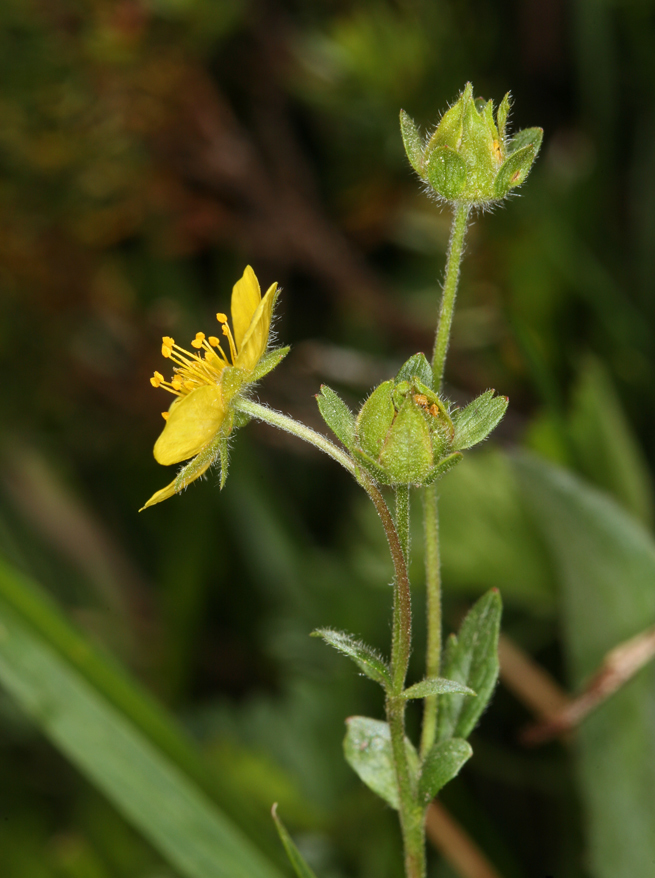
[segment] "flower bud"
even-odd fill
[[[493,101],[473,97],[473,86],[468,83],[456,103],[445,112],[435,130],[426,142],[423,141],[414,122],[405,112],[401,111],[401,130],[406,152],[413,168],[438,196],[449,202],[474,206],[485,206],[501,200],[525,181],[540,148],[543,132],[540,128],[525,129],[510,139],[505,132],[510,105],[509,93],[503,98],[495,118]]]
[[[413,357],[402,367],[396,379],[385,382],[375,389],[363,406],[356,420],[355,440],[352,452],[360,464],[379,482],[390,485],[427,485],[462,458],[460,453],[453,453],[454,427],[445,404],[418,376],[431,380],[431,370],[422,354]]]

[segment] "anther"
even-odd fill
[[[209,336],[211,337],[208,337],[209,344],[214,347],[220,347],[220,343],[218,338],[214,336]]]
[[[222,313],[216,313],[216,319],[220,322],[218,323],[226,324],[228,319],[226,314]]]
[[[165,421],[168,420],[169,416],[169,412],[162,412],[161,414],[163,418]]]
[[[195,339],[191,341],[191,344],[194,348],[199,349],[203,346],[203,342],[205,338],[205,334],[199,331],[196,335]]]
[[[168,344],[163,343],[162,346],[161,351],[162,355],[166,358],[170,358],[172,353],[172,347],[167,345]]]
[[[160,386],[164,379],[163,375],[157,371],[155,371],[153,376],[149,379],[152,386],[156,388]]]

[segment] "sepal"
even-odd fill
[[[420,352],[408,358],[408,359],[401,367],[396,376],[395,380],[396,384],[403,381],[407,381],[410,385],[416,380],[420,381],[432,391],[433,389],[433,370],[424,354]]]
[[[495,390],[487,390],[464,408],[453,413],[451,417],[454,430],[453,449],[464,450],[473,446],[484,440],[497,425],[505,414],[509,401],[506,396],[494,396]]]
[[[521,185],[527,177],[536,157],[536,152],[534,147],[530,145],[522,148],[511,154],[500,168],[494,184],[495,195],[499,199],[503,198],[513,189]]]
[[[424,483],[425,486],[429,486],[449,472],[452,469],[463,459],[463,455],[459,452],[454,452],[441,460],[433,469]]]
[[[345,447],[349,450],[354,446],[356,426],[355,417],[344,401],[327,385],[321,385],[321,391],[316,397],[319,410],[324,421]]]
[[[463,194],[467,173],[467,168],[462,158],[452,149],[447,145],[437,147],[431,151],[426,162],[427,178],[434,191],[447,200],[455,201]]]
[[[258,381],[278,366],[281,361],[286,357],[290,350],[289,346],[272,350],[266,353],[259,361],[248,378],[248,383],[254,382]]]
[[[411,166],[422,179],[425,179],[424,161],[423,156],[424,144],[416,125],[413,120],[405,111],[401,109],[400,114],[400,124],[404,147]]]

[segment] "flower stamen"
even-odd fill
[[[221,313],[217,313],[216,316],[218,321],[221,325],[222,331],[227,338],[229,344],[231,357],[233,364],[236,363],[237,357],[237,352],[236,345],[225,314]]]

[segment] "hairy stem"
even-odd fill
[[[427,620],[426,677],[439,675],[442,641],[440,550],[439,548],[438,497],[436,484],[424,489],[423,504],[425,553]],[[470,209],[469,205],[455,205],[447,258],[439,318],[436,332],[432,364],[435,390],[438,394],[442,388],[462,259],[464,241]],[[421,754],[425,755],[434,743],[437,723],[438,695],[425,698],[421,745]]]
[[[400,485],[395,488],[396,511],[395,520],[396,527],[403,551],[405,557],[406,563],[409,563],[410,539],[410,487],[407,485]]]
[[[386,714],[390,730],[392,749],[398,784],[399,798],[399,816],[403,838],[406,878],[425,878],[426,870],[425,837],[425,809],[417,802],[415,786],[415,782],[411,775],[405,747],[405,699],[388,693],[386,704]]]
[[[438,324],[435,339],[432,364],[434,379],[434,391],[439,393],[443,383],[445,364],[450,338],[456,296],[458,285],[465,236],[470,209],[468,205],[459,204],[455,207],[448,252]]]
[[[442,633],[441,610],[441,580],[438,515],[438,498],[436,485],[431,485],[423,491],[423,511],[425,546],[425,561],[427,618],[426,677],[435,677],[439,675],[441,658]],[[435,742],[438,704],[438,696],[434,695],[424,699],[424,710],[421,740],[421,755],[425,756]]]

